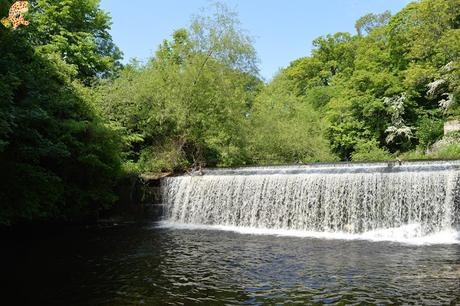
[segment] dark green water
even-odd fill
[[[4,305],[228,305],[255,305],[356,304],[460,304],[460,245],[411,246],[396,243],[357,241],[328,240],[305,238],[245,235],[229,232],[198,230],[159,229],[150,224],[91,229],[42,234],[35,233],[2,240],[2,277],[8,284],[2,288]]]

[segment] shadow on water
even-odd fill
[[[2,239],[3,275],[7,281],[4,299],[19,305],[210,305],[315,304],[333,304],[356,303],[389,304],[413,303],[420,304],[460,304],[460,245],[411,246],[397,243],[314,239],[309,238],[245,235],[222,231],[157,228],[149,224],[133,224],[103,229],[68,230],[50,233],[31,233],[10,239]]]

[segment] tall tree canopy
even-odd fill
[[[305,97],[315,97],[319,92],[328,93],[320,99],[324,115],[330,122],[328,134],[332,150],[342,159],[350,159],[355,151],[363,148],[362,143],[372,144],[379,157],[381,150],[398,154],[417,148],[424,150],[442,136],[442,123],[448,117],[455,117],[458,112],[457,102],[459,98],[459,41],[460,3],[456,0],[423,0],[410,4],[400,12],[390,18],[388,12],[379,15],[369,14],[358,20],[356,26],[359,35],[353,36],[346,33],[339,33],[322,37],[314,41],[314,49],[311,56],[294,61],[284,73],[290,79],[297,84],[298,94]]]
[[[111,36],[108,31],[111,25],[110,16],[99,8],[100,0],[85,0],[81,1],[69,0],[32,0],[29,17],[30,21],[27,31],[29,41],[43,53],[56,54],[75,70],[77,77],[87,85],[96,78],[101,77],[113,76],[121,67],[120,60],[122,56],[121,52],[113,42]]]
[[[98,11],[96,1],[34,1],[30,26],[14,29],[0,28],[0,170],[1,174],[0,195],[0,225],[32,219],[64,219],[95,213],[105,205],[112,203],[114,199],[112,190],[120,163],[117,136],[105,126],[95,111],[90,91],[80,83],[105,73],[111,73],[117,59],[108,54],[106,60],[98,55],[97,41],[99,33],[106,33],[109,21],[91,17],[93,13]],[[72,16],[76,12],[80,12],[80,16]]]
[[[294,61],[268,84],[264,85],[258,80],[255,53],[250,40],[239,27],[235,14],[218,5],[214,15],[197,16],[189,29],[180,29],[173,34],[172,40],[164,42],[146,65],[133,63],[122,72],[122,77],[101,87],[99,101],[105,115],[124,133],[127,160],[133,162],[141,171],[152,171],[182,169],[194,164],[224,165],[301,162],[318,160],[382,160],[417,150],[424,152],[442,136],[442,122],[458,113],[458,35],[459,5],[457,0],[424,0],[409,4],[406,8],[394,16],[387,12],[365,15],[356,22],[357,35],[341,32],[320,37],[314,40],[312,55]]]
[[[172,170],[191,165],[231,165],[245,163],[246,155],[244,148],[246,117],[257,89],[261,84],[257,76],[257,59],[250,38],[239,29],[239,23],[232,12],[224,6],[217,4],[211,14],[195,17],[189,29],[179,29],[173,35],[172,40],[165,40],[156,53],[145,65],[132,64],[127,66],[121,77],[114,82],[108,82],[100,88],[101,100],[101,108],[106,116],[116,125],[126,132],[127,145],[131,147],[130,159],[145,171]]]

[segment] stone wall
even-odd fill
[[[161,178],[164,176],[133,176],[126,177],[120,181],[117,187],[117,191],[118,201],[112,208],[102,213],[101,219],[112,220],[110,219],[131,220],[139,220],[143,219],[160,220],[163,212],[163,206],[161,194]]]
[[[460,120],[449,120],[451,121],[447,121],[444,125],[444,135],[445,135],[452,132],[459,131],[460,131]]]
[[[142,186],[141,187],[141,197],[140,201],[143,205],[145,214],[150,217],[154,220],[160,220],[163,213],[163,205],[161,193],[161,178],[156,178],[152,179],[142,179],[141,182]]]

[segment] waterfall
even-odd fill
[[[164,178],[162,182],[162,193],[165,205],[164,219],[171,223],[276,230],[285,230],[310,232],[360,234],[409,226],[414,232],[410,234],[419,237],[457,229],[459,221],[459,181],[460,161],[437,161],[435,162],[407,162],[401,165],[394,163],[350,164],[327,164],[295,166],[260,167],[214,170],[204,170],[202,175],[188,175]]]

